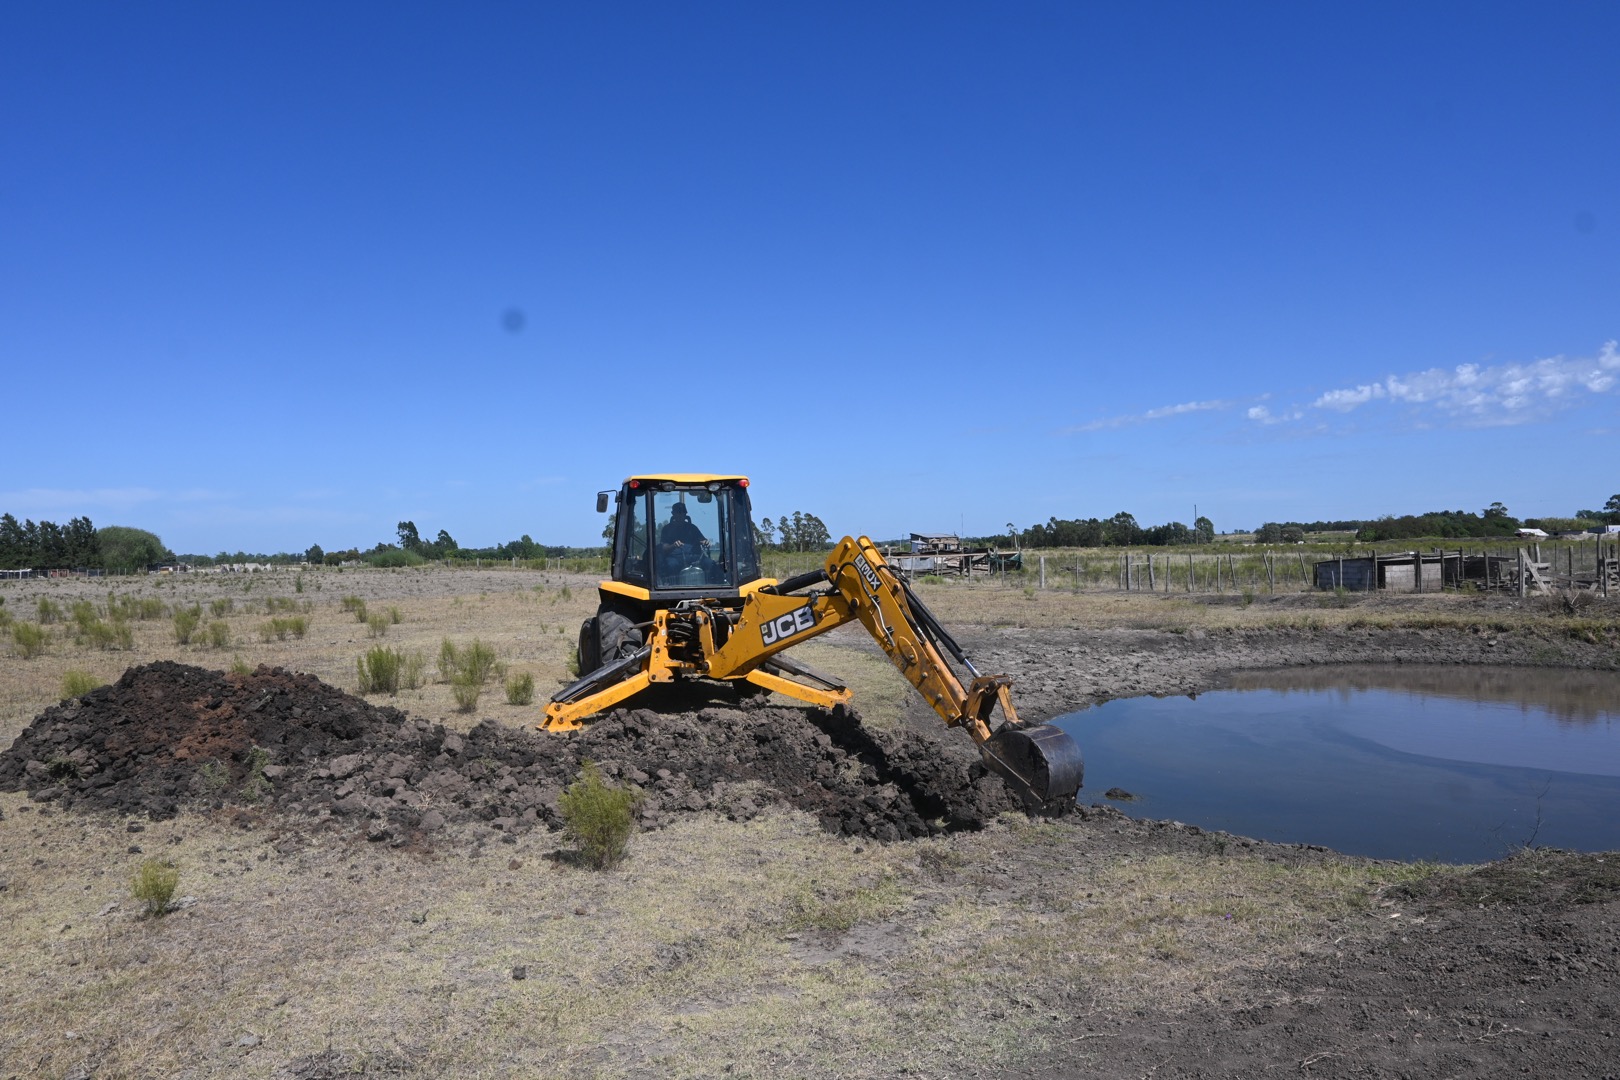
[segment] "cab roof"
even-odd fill
[[[646,482],[671,482],[679,484],[703,484],[715,482],[727,482],[746,481],[748,477],[738,474],[658,473],[654,474],[636,474],[626,478],[625,483],[632,481]]]

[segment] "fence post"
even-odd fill
[[[1046,568],[1047,570],[1046,557],[1044,554],[1039,557],[1039,563],[1040,573],[1039,577],[1040,583],[1040,589],[1044,591],[1047,587]]]

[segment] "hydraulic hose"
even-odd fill
[[[800,589],[815,585],[828,580],[825,568],[819,568],[790,578],[771,587],[767,587],[768,591],[778,594],[787,594],[795,592]]]

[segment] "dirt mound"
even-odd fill
[[[35,801],[165,818],[187,805],[260,804],[287,812],[334,817],[364,826],[370,839],[403,843],[413,834],[435,832],[453,823],[481,821],[508,832],[562,825],[556,800],[589,758],[606,774],[644,789],[643,827],[656,827],[681,813],[719,811],[744,820],[774,801],[815,813],[828,831],[891,840],[978,826],[1017,804],[998,779],[915,732],[881,737],[865,730],[851,710],[716,705],[670,714],[620,709],[567,736],[550,735],[483,722],[465,734],[349,695],[306,675],[263,666],[251,674],[224,674],[169,661],[129,669],[118,682],[44,711],[0,757],[0,790],[26,790]]]

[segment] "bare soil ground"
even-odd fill
[[[383,641],[431,654],[441,637],[490,641],[511,669],[535,673],[541,698],[563,679],[574,627],[595,603],[589,581],[543,575],[414,571],[167,583],[150,591],[176,604],[231,598],[232,647],[176,646],[164,621],[138,624],[132,649],[107,654],[59,633],[43,656],[0,658],[0,883],[0,1076],[248,1076],[317,1078],[386,1075],[1233,1077],[1278,1073],[1328,1077],[1619,1076],[1620,855],[1525,851],[1483,867],[1409,866],[1129,819],[1098,802],[1049,823],[1024,820],[963,739],[909,697],[870,642],[843,631],[806,649],[856,688],[858,709],[827,711],[703,690],[617,710],[572,737],[533,733],[534,711],[489,697],[471,715],[455,712],[440,682],[391,698],[352,695],[354,658],[376,642],[339,597],[399,610]],[[1615,670],[1620,624],[1613,609],[1560,610],[1488,597],[1187,599],[936,587],[927,598],[984,669],[1012,673],[1022,714],[1034,721],[1117,696],[1200,692],[1250,669],[1375,661]],[[556,798],[587,757],[647,794],[629,861],[609,874],[580,869],[560,833]],[[143,920],[128,892],[131,869],[157,854],[181,868],[180,901],[169,916]],[[39,601],[105,598],[105,585],[19,582],[0,591],[13,618],[25,618]],[[267,592],[308,612],[310,634],[296,642],[261,634]],[[58,704],[54,682],[69,668],[105,673],[109,684]]]

